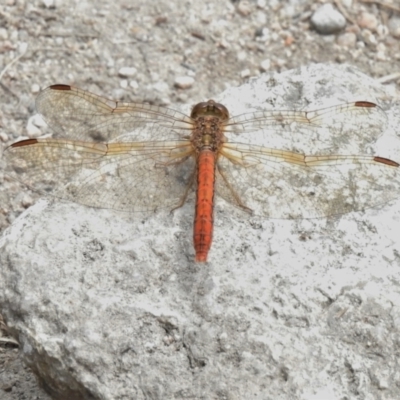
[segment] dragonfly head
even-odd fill
[[[229,120],[229,112],[226,107],[212,100],[208,100],[207,102],[203,102],[199,103],[193,107],[191,114],[191,119],[196,119],[202,116],[211,116],[219,118],[224,121]]]

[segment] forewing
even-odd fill
[[[42,116],[55,133],[55,137],[73,138],[84,141],[91,140],[106,142],[112,141],[127,142],[149,140],[181,140],[185,136],[189,135],[192,124],[192,119],[176,111],[162,107],[138,103],[124,103],[112,101],[68,85],[53,85],[42,91],[36,99],[37,110]]]
[[[39,192],[93,207],[108,208],[123,211],[150,212],[163,208],[171,209],[178,206],[187,187],[191,181],[191,177],[195,167],[191,144],[187,141],[175,142],[110,143],[105,144],[56,139],[29,139],[10,146],[4,153],[7,163],[7,173]]]
[[[358,101],[341,104],[317,110],[305,111],[275,110],[267,110],[244,114],[231,118],[226,124],[226,135],[229,142],[238,142],[299,152],[305,154],[312,153],[347,154],[363,152],[368,144],[375,141],[382,133],[387,122],[387,116],[380,107],[373,103],[364,101]]]

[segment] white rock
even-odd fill
[[[34,138],[38,137],[42,135],[42,130],[39,128],[43,128],[47,125],[40,114],[35,114],[28,119],[27,126],[26,125],[27,136],[30,138]]]
[[[132,77],[136,75],[137,71],[137,69],[133,67],[123,67],[119,69],[118,74],[123,77]]]
[[[263,72],[264,70],[264,72],[269,70],[271,66],[271,61],[270,59],[266,59],[264,60],[260,63],[260,67]]]
[[[4,28],[0,28],[0,38],[1,40],[5,40],[8,39],[8,31]]]
[[[178,88],[183,89],[187,89],[193,86],[194,82],[194,78],[189,76],[180,76],[175,78],[174,85]]]
[[[139,85],[137,81],[136,80],[132,80],[129,82],[129,86],[134,89],[138,89],[139,87]]]
[[[398,277],[400,202],[392,202],[378,209],[327,219],[291,221],[252,217],[216,197],[214,241],[207,265],[194,265],[192,244],[193,200],[171,214],[169,210],[133,215],[89,208],[60,201],[40,201],[20,216],[0,240],[0,308],[12,332],[19,336],[22,358],[33,367],[52,390],[55,398],[88,398],[108,400],[122,398],[172,399],[177,397],[197,399],[291,399],[354,398],[355,381],[358,398],[381,398],[384,387],[387,399],[400,398],[397,382],[398,366],[397,358],[400,293]],[[351,100],[374,100],[387,97],[388,89],[348,65],[313,65],[306,68],[263,75],[213,98],[227,106],[232,115],[242,114],[249,106],[253,111],[271,109],[314,109]],[[394,102],[385,105],[387,125],[381,124],[376,138],[370,137],[369,129],[356,129],[343,138],[339,135],[333,138],[324,130],[303,131],[298,127],[285,133],[294,148],[306,148],[311,155],[327,141],[346,147],[352,143],[366,152],[400,161],[399,114]],[[293,187],[304,185],[294,174],[278,183],[274,182],[274,174],[279,166],[272,164],[267,184],[280,184],[277,200],[285,202]],[[309,186],[331,188],[333,199],[346,195],[346,190],[335,193],[337,181],[328,182],[316,179]],[[265,134],[267,147],[281,149],[283,144],[270,128]],[[230,132],[237,142],[252,143],[262,132],[241,136]],[[400,181],[394,179],[392,189],[397,193]],[[134,197],[137,187],[124,187]],[[188,175],[186,170],[176,178],[181,181]],[[253,170],[245,175],[250,185]],[[148,177],[152,172],[149,168],[141,175]],[[152,125],[150,133],[158,133]],[[245,160],[254,164],[256,158]],[[332,177],[326,168],[326,178]]]
[[[27,195],[24,195],[21,202],[23,206],[23,207],[27,208],[31,206],[34,202],[31,196]]]
[[[47,8],[54,8],[55,6],[55,1],[53,0],[42,0],[43,5]]]
[[[238,12],[243,16],[247,16],[252,12],[252,8],[249,2],[250,1],[245,0],[241,0],[237,6],[237,8]]]
[[[32,84],[31,87],[31,93],[36,94],[40,91],[40,85],[36,84]]]
[[[241,71],[240,74],[241,78],[244,79],[242,78],[246,78],[250,77],[251,74],[249,69],[245,69]]]
[[[4,131],[0,131],[0,140],[3,142],[7,142],[9,138],[8,137],[8,136]]]

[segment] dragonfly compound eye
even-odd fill
[[[219,118],[224,121],[229,119],[229,113],[226,107],[221,104],[211,100],[199,103],[193,107],[191,114],[191,119],[195,119],[202,116],[211,116]]]

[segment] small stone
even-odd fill
[[[174,83],[175,87],[182,89],[187,89],[191,87],[194,83],[194,78],[187,76],[183,76],[179,77],[176,77]]]
[[[1,40],[5,40],[8,39],[8,33],[6,29],[4,28],[0,28],[0,38]]]
[[[34,125],[29,119],[26,128],[27,134],[29,138],[33,138],[41,136],[41,132],[39,128]]]
[[[1,131],[0,132],[0,140],[3,142],[7,142],[9,138],[8,139],[8,135],[5,132]]]
[[[269,70],[271,66],[271,61],[270,59],[267,59],[263,60],[260,64],[260,69],[264,72]]]
[[[240,73],[241,78],[246,78],[250,77],[251,73],[249,69],[244,69],[246,70],[242,70]]]
[[[237,60],[240,61],[244,61],[246,60],[248,56],[248,52],[244,51],[241,51],[237,53]]]
[[[239,3],[237,7],[238,12],[243,16],[246,16],[250,14],[251,13],[251,9],[250,5],[248,1],[244,0]]]
[[[372,31],[375,31],[378,25],[378,21],[375,15],[370,13],[364,12],[358,17],[357,21],[359,26],[359,27],[368,29]]]
[[[389,31],[392,36],[396,38],[400,38],[400,17],[393,17],[389,19],[388,24]]]
[[[126,89],[128,86],[128,81],[126,79],[122,79],[120,82],[120,87],[124,89]]]
[[[384,43],[381,42],[377,44],[376,51],[376,59],[380,61],[384,61],[387,59],[386,54],[386,47]]]
[[[365,29],[361,33],[361,35],[365,42],[370,45],[377,45],[378,42],[374,34],[370,31]]]
[[[40,128],[48,127],[47,126],[47,124],[43,118],[41,114],[36,114],[31,117],[31,118],[34,125]]]
[[[295,39],[294,38],[293,36],[289,35],[285,38],[285,43],[284,41],[285,46],[289,46],[293,44]]]
[[[28,195],[24,195],[24,197],[22,199],[21,203],[24,208],[27,208],[31,206],[34,202],[34,200]]]
[[[119,69],[118,74],[123,77],[131,77],[135,75],[137,71],[137,69],[133,67],[123,67]]]
[[[139,85],[137,81],[136,80],[132,80],[129,82],[129,86],[134,89],[138,89]]]
[[[169,91],[169,87],[167,83],[163,81],[158,81],[152,85],[152,88],[156,91],[160,93],[167,94]]]
[[[42,0],[42,4],[47,8],[55,8],[55,1],[53,0]]]
[[[30,138],[34,138],[38,137],[42,135],[42,132],[40,128],[46,126],[45,122],[40,114],[35,114],[28,119],[27,126],[26,125],[27,136]]]
[[[357,37],[355,33],[351,32],[347,32],[338,36],[337,40],[337,44],[341,46],[342,47],[350,48],[354,48],[356,44],[357,40]]]
[[[266,0],[257,0],[257,7],[261,9],[264,9],[265,8],[267,4],[266,5]]]
[[[316,31],[322,34],[332,34],[338,32],[344,28],[346,24],[346,20],[344,16],[338,11],[329,3],[327,3],[318,8],[314,13],[311,18],[311,23]]]
[[[341,1],[343,5],[346,9],[350,9],[351,8],[353,4],[353,0],[341,0]]]
[[[40,85],[36,84],[32,84],[31,87],[31,93],[35,94],[39,92],[40,90]]]

